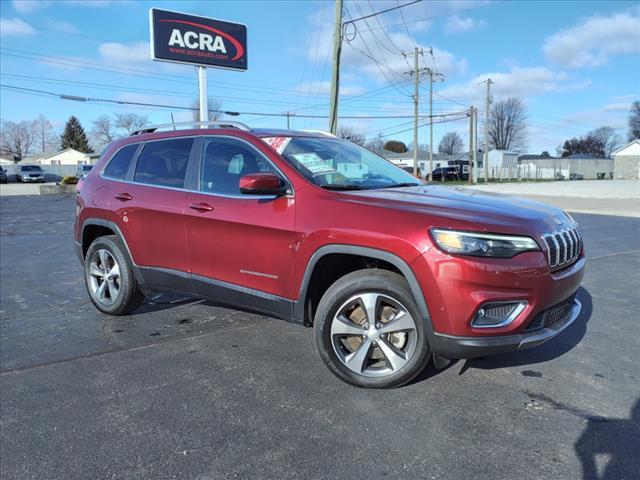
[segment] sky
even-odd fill
[[[415,46],[423,50],[418,66],[443,74],[434,84],[434,150],[443,134],[455,130],[468,142],[469,122],[462,113],[472,105],[479,109],[479,122],[484,121],[485,80],[491,77],[494,102],[512,96],[522,97],[527,110],[528,153],[552,152],[567,139],[605,125],[613,127],[626,140],[628,110],[633,100],[640,100],[640,8],[637,2],[611,1],[425,1],[352,23],[348,21],[403,4],[409,0],[362,1],[344,0],[345,37],[342,48],[339,125],[350,126],[370,139],[381,133],[385,138],[412,142],[413,86],[411,74]],[[60,130],[70,115],[76,115],[89,133],[96,117],[131,111],[148,117],[149,123],[191,120],[191,113],[176,107],[189,107],[197,98],[197,76],[194,66],[151,61],[149,50],[148,10],[155,7],[247,24],[248,34],[248,71],[242,72],[208,68],[208,94],[221,102],[221,109],[243,113],[233,119],[258,127],[287,127],[287,116],[265,116],[293,112],[291,128],[327,130],[334,9],[334,1],[163,1],[147,2],[95,0],[79,1],[55,1],[1,0],[0,5],[0,117],[8,121],[32,120],[42,113]],[[42,93],[17,91],[13,87],[102,99],[161,104],[169,108],[134,107],[98,101],[76,102]],[[419,89],[419,115],[428,115],[429,81],[423,76]],[[419,129],[419,144],[429,143],[428,126]],[[344,118],[397,116],[406,118]]]

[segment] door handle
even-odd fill
[[[115,194],[115,198],[120,200],[124,202],[125,201],[129,201],[133,199],[132,195],[131,195],[128,193],[117,193],[119,194]]]
[[[189,206],[191,209],[202,212],[206,212],[213,211],[214,209],[215,208],[206,203],[194,203]]]

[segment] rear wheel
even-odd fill
[[[410,381],[424,369],[429,359],[429,348],[423,323],[409,286],[403,277],[393,272],[369,269],[353,272],[339,279],[325,293],[318,306],[314,321],[314,332],[319,353],[328,368],[342,380],[361,387],[376,388],[390,388],[400,386]]]
[[[85,282],[90,297],[93,303],[100,311],[112,315],[124,315],[132,312],[142,304],[144,296],[140,290],[134,275],[131,263],[126,254],[124,246],[118,237],[112,235],[98,238],[92,242],[85,257]]]

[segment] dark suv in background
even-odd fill
[[[585,261],[581,229],[563,210],[532,201],[465,189],[428,185],[368,150],[325,133],[251,128],[232,122],[210,122],[203,128],[176,130],[177,125],[147,128],[111,144],[86,177],[77,197],[75,241],[90,298],[98,309],[112,316],[133,313],[149,292],[169,290],[212,299],[226,304],[312,326],[319,354],[329,369],[341,379],[362,387],[392,387],[407,383],[423,369],[430,358],[464,358],[528,348],[549,340],[573,323],[582,308],[575,295],[583,277]]]

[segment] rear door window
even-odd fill
[[[189,158],[194,139],[192,138],[180,138],[167,140],[155,141],[145,144],[138,158],[134,177],[134,181],[140,183],[177,188],[184,188],[185,178]]]
[[[138,144],[132,144],[126,146],[118,151],[109,162],[103,173],[104,176],[115,179],[120,180],[124,179],[127,173],[131,161],[138,147]]]

